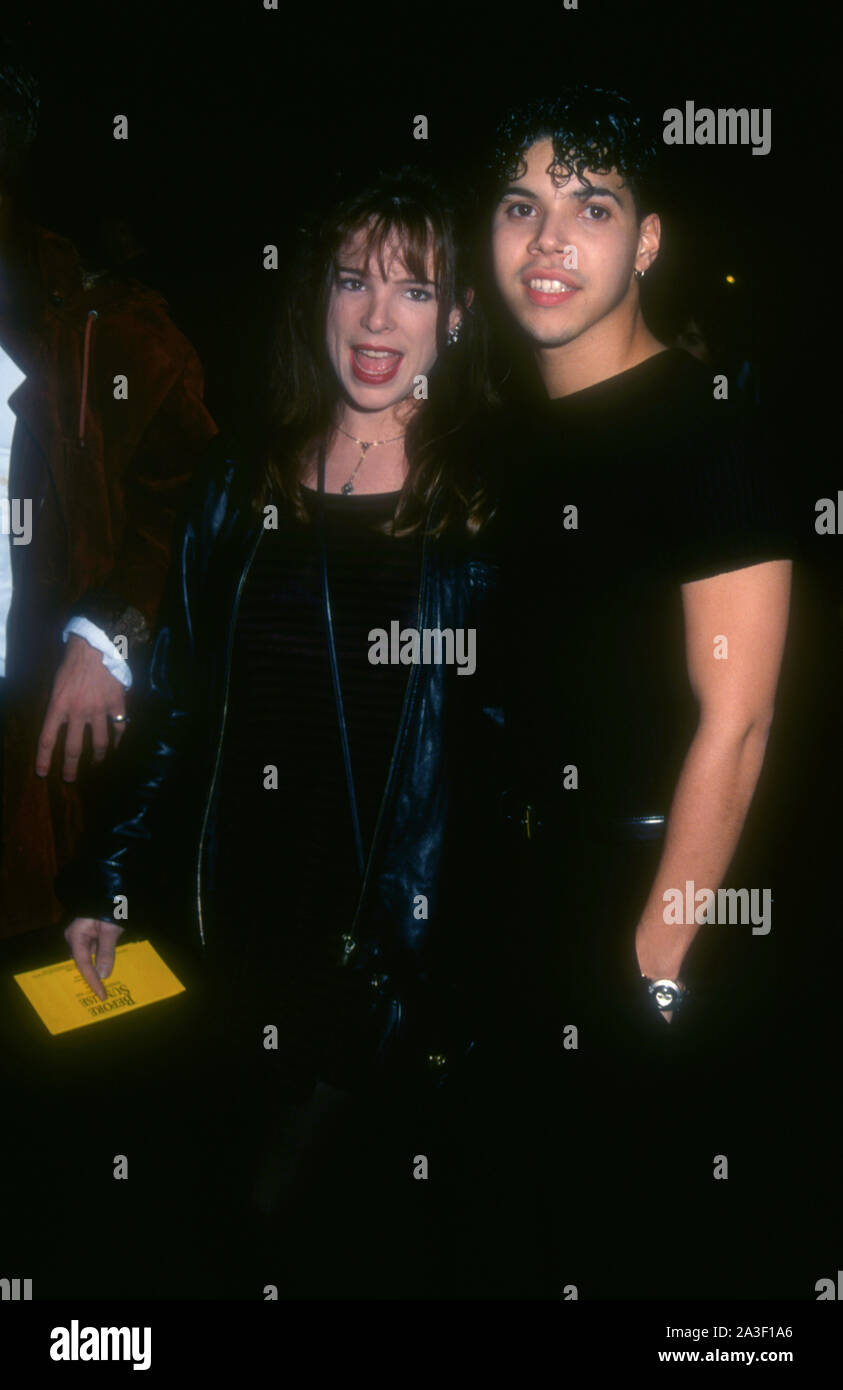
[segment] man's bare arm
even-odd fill
[[[664,848],[653,885],[636,931],[636,950],[640,969],[646,976],[677,979],[687,951],[699,927],[695,924],[665,924],[665,893],[693,881],[697,888],[718,889],[733,857],[763,764],[783,652],[789,608],[791,561],[770,561],[682,586],[688,674],[700,708],[699,724],[681,770],[668,820]],[[724,637],[728,654],[719,658],[715,654]]]

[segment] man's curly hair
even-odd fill
[[[551,139],[555,156],[547,171],[560,186],[573,176],[586,185],[585,169],[601,174],[616,170],[632,194],[638,219],[655,208],[653,201],[658,195],[657,181],[659,145],[654,135],[645,128],[644,121],[625,97],[611,90],[583,85],[563,89],[556,97],[528,100],[509,110],[498,121],[487,167],[496,193],[526,172],[525,151],[540,140]]]

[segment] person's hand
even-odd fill
[[[67,725],[63,773],[64,781],[75,781],[86,725],[91,726],[94,760],[101,763],[109,749],[109,716],[118,716],[122,721],[112,726],[115,749],[125,731],[125,688],[104,667],[101,654],[79,635],[73,634],[68,638],[66,654],[55,676],[50,700],[39,739],[35,770],[38,776],[44,777],[48,773],[60,727]]]
[[[64,936],[69,945],[73,959],[82,976],[101,1000],[106,1000],[106,991],[100,980],[108,977],[113,969],[116,944],[124,928],[111,922],[99,919],[75,918],[65,930]]]

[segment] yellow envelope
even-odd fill
[[[13,976],[52,1035],[112,1018],[184,991],[184,987],[147,940],[117,945],[113,972],[103,983],[107,996],[105,1002],[99,999],[84,980],[72,960]]]

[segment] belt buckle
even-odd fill
[[[507,791],[501,797],[501,813],[505,822],[509,826],[518,828],[516,832],[528,841],[532,841],[541,827],[542,821],[537,809],[531,802],[517,797],[513,792]]]

